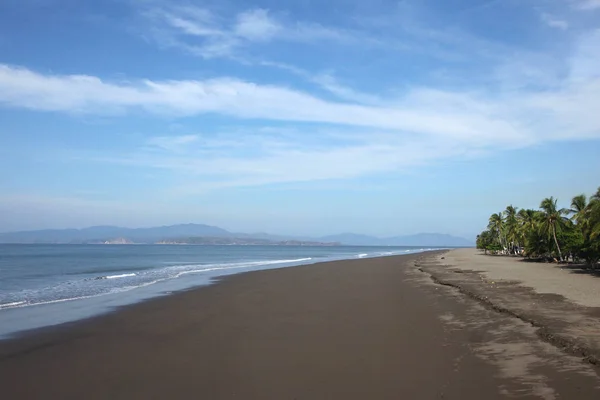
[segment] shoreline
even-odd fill
[[[4,324],[10,323],[10,319],[6,320],[6,314],[17,314],[17,323],[25,324],[26,328],[7,329],[0,333],[0,343],[7,340],[13,340],[49,329],[81,323],[108,315],[149,301],[158,300],[196,289],[200,290],[223,281],[230,277],[249,273],[290,268],[294,268],[343,261],[380,258],[402,256],[406,254],[397,254],[350,258],[312,261],[302,260],[285,265],[251,270],[224,270],[217,274],[199,274],[192,276],[185,282],[177,278],[158,282],[158,286],[151,285],[134,289],[127,292],[79,298],[53,302],[0,309],[0,322],[5,319]],[[408,250],[408,255],[445,251],[444,249],[422,249]],[[62,321],[53,323],[47,319],[46,314],[61,314]],[[41,319],[47,321],[36,324],[28,323],[33,319],[40,319],[39,315],[42,315]]]
[[[118,309],[114,312],[86,320],[41,329],[22,337],[0,342],[0,383],[7,398],[105,399],[187,398],[201,396],[213,399],[264,398],[337,399],[391,398],[473,400],[483,398],[500,400],[513,395],[547,399],[562,398],[597,399],[600,377],[589,366],[541,342],[532,330],[520,320],[481,307],[479,303],[447,287],[436,284],[416,268],[417,264],[447,256],[447,249],[426,253],[325,262],[290,268],[280,268],[222,277],[214,285],[191,289]]]
[[[475,254],[476,250],[472,250],[470,255],[481,258],[472,263],[458,262],[461,257],[466,258],[465,252],[449,251],[445,257],[437,256],[424,257],[414,265],[418,270],[426,274],[437,284],[450,287],[499,313],[505,314],[525,322],[535,328],[540,339],[569,354],[579,357],[584,361],[598,367],[600,366],[600,336],[597,331],[600,324],[600,298],[591,299],[583,296],[578,287],[569,290],[565,289],[564,275],[554,269],[561,265],[543,264],[537,266],[538,271],[523,279],[523,271],[506,269],[512,263],[518,268],[532,268],[529,264],[519,259],[480,254]],[[600,283],[594,276],[580,276],[576,283],[585,284],[588,291],[595,290],[600,294]],[[491,264],[487,257],[496,257]],[[562,288],[556,290],[557,284],[563,284]],[[539,281],[533,280],[536,276],[540,277]],[[553,275],[544,277],[544,273],[550,275],[553,271]]]

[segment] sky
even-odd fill
[[[555,196],[565,208],[575,194],[595,192],[600,183],[600,0],[351,0],[237,1],[109,0],[1,0],[0,5],[0,231],[115,225],[135,227],[202,222],[234,231],[316,236],[346,232],[390,236],[432,231],[472,238],[486,226],[489,215],[510,205],[535,208],[544,197]]]

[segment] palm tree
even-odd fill
[[[527,243],[527,241],[533,231],[537,229],[538,217],[539,212],[535,210],[531,209],[520,209],[517,215],[518,219],[519,227],[519,235],[521,242],[524,247]]]
[[[493,249],[494,241],[494,233],[490,230],[486,230],[481,233],[481,234],[477,236],[476,244],[478,249],[482,249],[484,250],[484,254],[488,254],[488,250]]]
[[[509,204],[504,212],[505,217],[506,235],[507,241],[510,241],[511,246],[509,250],[512,252],[512,247],[513,249],[518,238],[518,233],[517,208]]]
[[[591,196],[588,205],[589,212],[588,215],[588,224],[590,231],[590,238],[593,240],[600,237],[600,186],[594,195]]]
[[[587,200],[585,194],[581,194],[573,197],[571,204],[571,209],[569,209],[569,212],[572,213],[571,219],[581,226],[585,225],[586,221],[586,215],[589,211]]]
[[[557,200],[552,197],[550,197],[543,200],[540,205],[542,212],[542,226],[545,232],[549,234],[551,233],[559,255],[559,260],[562,261],[562,255],[556,234],[559,231],[565,226],[566,218],[562,216],[567,214],[569,211],[563,208],[559,209],[557,207]]]
[[[490,215],[488,227],[494,233],[498,240],[501,247],[504,248],[502,237],[502,233],[504,229],[504,222],[502,212],[498,213]]]
[[[518,215],[521,221],[521,225],[525,227],[527,231],[533,230],[535,228],[537,219],[538,211],[531,209],[520,209]]]
[[[573,214],[571,218],[577,222],[577,227],[582,236],[583,242],[579,249],[579,254],[583,255],[587,262],[595,267],[595,265],[600,255],[598,251],[600,248],[597,238],[600,233],[600,187],[597,192],[591,197],[588,203],[584,194],[576,196],[572,199],[571,209],[569,211]]]
[[[487,228],[478,238],[477,243],[479,248],[505,254],[508,249],[510,254],[514,254],[515,246],[523,247],[525,257],[537,256],[539,257],[556,254],[560,261],[564,261],[563,251],[567,257],[571,255],[574,260],[585,259],[587,263],[597,268],[600,260],[600,188],[588,199],[584,194],[576,196],[572,199],[570,209],[557,208],[557,201],[553,196],[543,200],[540,205],[540,210],[526,209],[518,209],[510,204],[503,212],[492,214],[489,219]]]

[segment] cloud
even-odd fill
[[[203,135],[176,151],[154,152],[144,146],[136,151],[111,157],[85,157],[103,163],[111,163],[170,171],[177,175],[179,182],[185,182],[174,188],[168,188],[171,195],[191,194],[219,188],[327,180],[335,180],[355,178],[382,172],[399,171],[444,158],[473,155],[471,150],[463,148],[460,144],[447,141],[430,141],[417,138],[403,138],[392,132],[371,130],[350,132],[330,130],[322,130],[308,133],[298,130],[288,131],[275,128],[266,130],[245,130],[245,136],[240,136],[238,132],[215,135]],[[165,138],[159,137],[161,143]]]
[[[576,8],[583,10],[594,10],[600,8],[600,0],[577,0],[575,3]]]
[[[558,28],[556,29],[566,30],[569,28],[569,24],[567,21],[559,19],[551,15],[546,13],[542,13],[541,16],[542,21],[552,28]]]
[[[600,28],[581,34],[574,49],[573,54],[569,60],[569,66],[570,70],[569,77],[569,81],[584,82],[600,78],[600,53],[598,50],[600,42]]]
[[[155,13],[151,14],[163,18],[166,23],[179,30],[184,34],[198,36],[222,36],[226,34],[223,31],[219,29],[214,17],[210,11],[204,9],[194,8],[193,9],[185,8],[181,11],[185,11],[185,16],[181,16],[175,13],[167,12]]]
[[[0,65],[0,105],[39,111],[119,116],[133,113],[170,118],[216,114],[235,118],[227,125],[246,120],[254,120],[253,127],[272,124],[271,128],[241,128],[234,132],[224,132],[218,138],[196,133],[175,136],[165,135],[158,136],[141,145],[139,150],[114,157],[94,156],[97,161],[129,164],[171,170],[190,177],[190,187],[208,189],[221,186],[254,185],[329,179],[344,179],[385,172],[400,171],[451,157],[474,156],[551,141],[600,139],[600,125],[597,112],[600,107],[600,56],[595,50],[600,36],[600,29],[578,35],[566,57],[551,56],[507,58],[498,68],[503,85],[483,85],[463,86],[459,89],[414,85],[401,91],[389,90],[393,95],[365,93],[343,84],[331,73],[312,75],[291,65],[292,72],[299,74],[334,95],[337,100],[287,86],[264,84],[228,77],[199,80],[143,80],[108,81],[96,76],[51,74],[11,65]],[[193,18],[204,21],[204,25],[193,28],[196,35],[216,36],[221,24],[214,15],[200,12]],[[268,38],[268,30],[256,28],[250,36]]]
[[[215,113],[245,119],[321,123],[394,130],[401,135],[421,135],[462,141],[482,146],[504,141],[521,141],[542,140],[544,136],[557,137],[550,132],[541,132],[521,115],[543,111],[549,114],[546,120],[567,115],[583,119],[592,127],[599,124],[593,112],[584,112],[588,105],[597,105],[598,97],[588,88],[595,88],[600,77],[584,75],[577,80],[586,84],[564,83],[555,91],[539,93],[518,93],[509,98],[480,92],[434,90],[426,87],[412,89],[400,97],[388,99],[380,98],[376,105],[327,101],[308,93],[280,86],[258,84],[231,78],[222,78],[197,81],[153,81],[149,80],[118,82],[106,82],[97,77],[82,75],[45,75],[23,68],[0,65],[0,103],[10,106],[45,111],[73,112],[93,114],[122,113],[138,110],[160,115],[187,116]],[[571,70],[581,75],[598,62],[598,57],[587,53],[588,47],[584,39]],[[575,131],[558,133],[564,139],[591,136],[586,132]],[[565,100],[586,98],[586,103],[577,110]],[[342,93],[350,96],[356,93]]]
[[[342,99],[365,104],[377,104],[381,100],[376,96],[359,92],[347,86],[341,84],[332,74],[325,73],[323,74],[319,74],[315,76],[309,76],[308,79],[318,85],[322,88]]]
[[[185,116],[213,113],[248,119],[322,123],[393,129],[411,133],[433,135],[480,143],[484,143],[499,137],[517,140],[524,134],[514,124],[492,115],[494,106],[490,104],[489,115],[481,114],[480,108],[485,102],[474,98],[469,94],[432,91],[414,91],[405,98],[396,101],[394,106],[374,106],[329,102],[304,92],[278,86],[257,84],[230,78],[224,78],[201,81],[150,81],[110,83],[93,76],[69,75],[65,76],[43,75],[27,69],[0,65],[0,102],[12,106],[45,111],[80,112],[93,114],[141,109],[151,113]],[[476,111],[464,108],[465,103],[475,107]]]
[[[162,46],[179,48],[196,55],[206,58],[225,57],[234,58],[239,57],[239,52],[252,46],[273,42],[312,43],[326,42],[351,43],[368,39],[365,35],[346,30],[326,27],[316,23],[297,21],[287,21],[272,15],[269,10],[260,8],[253,8],[229,15],[216,15],[208,9],[192,6],[174,6],[166,8],[153,8],[145,11],[141,14],[151,23],[151,31],[155,40]]]
[[[268,11],[263,9],[255,9],[243,12],[237,15],[237,21],[234,27],[233,32],[238,36],[253,41],[264,41],[272,39],[282,28],[279,24],[270,17]]]
[[[198,135],[181,135],[179,136],[165,136],[153,137],[147,142],[148,146],[152,149],[158,149],[170,151],[175,152],[179,152],[181,151],[190,144],[197,141],[199,137]]]

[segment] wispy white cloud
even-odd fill
[[[147,142],[148,146],[152,149],[158,149],[165,150],[173,152],[180,152],[184,150],[188,145],[198,140],[198,135],[182,135],[178,136],[162,136],[154,137]]]
[[[210,10],[193,6],[172,6],[174,7],[152,8],[142,13],[150,23],[154,37],[161,45],[169,47],[177,47],[204,58],[224,57],[239,58],[237,53],[253,45],[262,44],[275,41],[284,42],[309,43],[326,42],[349,43],[368,40],[365,36],[348,30],[326,27],[317,23],[288,20],[274,16],[268,9],[254,8],[228,15],[216,15]]]
[[[569,81],[584,82],[593,79],[600,78],[600,51],[598,51],[600,47],[600,27],[591,31],[581,34],[573,50],[573,53],[569,60]]]
[[[569,27],[569,23],[566,21],[562,19],[557,18],[554,16],[550,14],[546,13],[542,13],[541,16],[542,21],[549,26],[553,28],[555,28],[563,30],[567,30]]]
[[[600,0],[575,0],[574,4],[575,4],[576,8],[578,8],[582,10],[594,10],[600,8]]]
[[[261,9],[252,9],[238,14],[236,23],[235,23],[233,31],[237,36],[253,41],[266,41],[270,40],[282,29],[281,25],[272,18],[267,10]]]
[[[291,134],[283,134],[279,126],[268,132],[264,130],[246,130],[214,139],[204,135],[158,136],[143,144],[141,150],[115,157],[95,157],[102,160],[176,171],[201,180],[203,184],[190,186],[211,188],[217,186],[253,185],[328,179],[342,179],[384,172],[398,171],[449,157],[470,156],[551,141],[600,139],[600,120],[596,117],[600,104],[600,56],[596,50],[600,37],[600,30],[583,32],[569,50],[569,55],[554,62],[554,55],[506,58],[495,71],[499,80],[506,83],[500,87],[448,89],[414,85],[393,95],[366,93],[343,84],[332,73],[312,74],[293,65],[276,64],[318,85],[340,100],[335,100],[287,86],[261,84],[228,77],[200,80],[146,80],[108,81],[95,76],[48,74],[21,67],[0,64],[0,104],[33,110],[84,114],[89,115],[141,112],[159,116],[192,116],[214,113],[242,120],[272,121],[293,126]],[[193,37],[231,37],[233,31],[237,40],[271,40],[279,34],[267,12],[250,14],[235,19],[232,26],[246,26],[223,31],[225,23],[213,14],[195,9],[187,18],[194,18],[192,27],[174,18],[170,23]]]
[[[199,81],[164,81],[106,82],[97,77],[72,75],[45,75],[27,69],[0,65],[0,102],[12,106],[40,110],[97,114],[138,109],[157,114],[192,115],[214,112],[241,118],[301,122],[315,122],[396,130],[402,134],[414,134],[447,138],[485,145],[500,140],[521,141],[551,133],[540,132],[515,115],[520,115],[522,106],[532,107],[537,104],[547,104],[536,99],[571,99],[578,96],[586,96],[586,105],[597,105],[599,100],[588,88],[595,88],[600,78],[593,72],[599,58],[588,50],[587,37],[582,40],[577,54],[572,57],[571,74],[577,74],[579,84],[563,82],[558,89],[540,94],[524,92],[513,94],[511,98],[479,92],[455,92],[422,88],[414,88],[398,98],[380,98],[377,105],[344,103],[327,101],[307,93],[280,86],[262,85],[230,78],[223,78]],[[551,118],[575,111],[566,102],[554,101],[555,106],[543,110]],[[589,137],[589,132],[571,131],[560,133],[564,138]],[[597,118],[592,112],[585,118],[593,125]],[[527,113],[541,110],[525,109]],[[578,110],[577,119],[583,117]]]
[[[277,134],[277,129],[266,131],[246,131],[246,137],[240,137],[238,133],[220,135],[216,137],[205,135],[175,151],[157,153],[144,146],[137,151],[112,157],[89,157],[93,160],[175,172],[182,183],[177,188],[168,188],[171,195],[191,194],[219,188],[327,180],[336,180],[354,178],[381,172],[400,171],[437,160],[452,157],[474,155],[472,151],[450,141],[430,141],[417,138],[402,138],[394,132],[370,131],[357,131],[353,133],[329,130],[304,133],[297,129],[292,136],[286,132],[282,135]]]
[[[378,106],[358,105],[326,101],[307,93],[279,86],[261,85],[235,79],[225,78],[201,81],[151,81],[112,83],[90,76],[65,76],[43,75],[30,70],[2,65],[0,69],[0,102],[13,106],[38,110],[72,112],[96,113],[124,111],[128,109],[142,109],[156,114],[193,115],[213,112],[240,118],[303,122],[315,122],[394,129],[410,133],[426,134],[484,143],[500,136],[517,139],[523,136],[523,132],[504,119],[463,108],[464,101],[478,106],[483,103],[468,94],[431,91],[414,91],[404,98],[393,102],[394,106]]]
[[[307,75],[308,79],[318,85],[323,89],[333,94],[341,99],[364,104],[379,104],[381,100],[379,97],[371,94],[360,92],[340,83],[333,74],[327,73],[319,74],[313,76]]]

